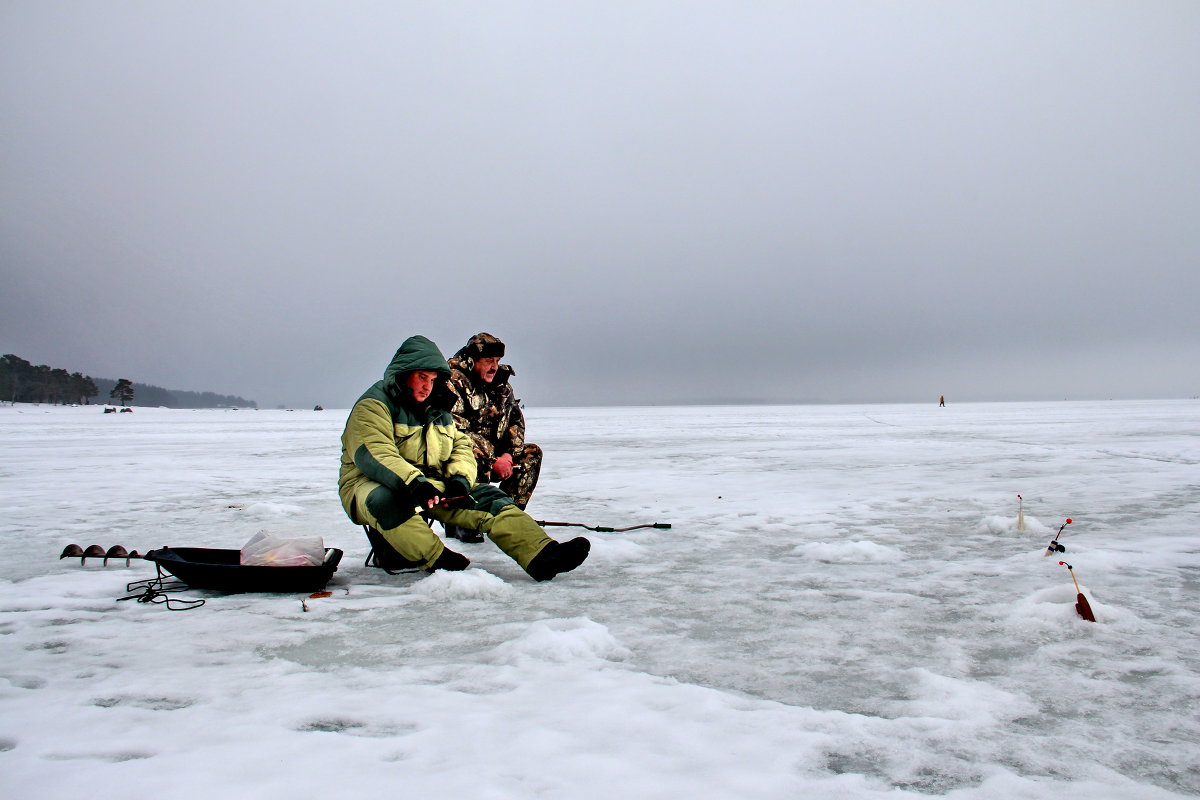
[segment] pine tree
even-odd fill
[[[70,374],[70,380],[71,394],[77,404],[88,404],[89,398],[94,397],[98,394],[98,390],[93,380],[90,376],[85,376],[78,372]]]
[[[9,401],[13,403],[23,399],[23,395],[29,385],[33,368],[29,362],[13,354],[6,354],[0,358],[0,387]]]
[[[110,393],[110,397],[119,400],[122,406],[125,406],[134,399],[134,388],[132,382],[124,378],[120,378]]]

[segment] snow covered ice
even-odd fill
[[[367,539],[341,512],[334,490],[343,412],[139,410],[105,416],[99,407],[0,406],[0,565],[0,785],[6,798],[244,797],[665,798],[1169,798],[1200,794],[1200,637],[1200,403],[1191,401],[780,407],[528,409],[529,436],[546,450],[545,470],[529,511],[538,519],[616,526],[669,521],[672,529],[600,534],[550,527],[555,538],[588,535],[593,553],[580,569],[538,585],[490,544],[451,544],[474,562],[467,572],[391,576],[362,566]],[[177,593],[208,602],[193,611],[120,600],[128,582],[154,576],[152,564],[57,558],[65,544],[237,548],[261,529],[322,538],[346,554],[325,598],[260,594]],[[1088,623],[1074,613],[1075,589],[1061,559],[1070,563],[1099,621]],[[1069,515],[1062,557],[1045,558],[1046,545]],[[1026,531],[1017,531],[1017,493],[1023,494]]]

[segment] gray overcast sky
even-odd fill
[[[529,405],[754,401],[906,401],[1197,396],[1200,384],[1200,2],[1174,2],[753,2],[405,2],[0,0],[0,351],[102,377],[241,395],[262,404],[347,406],[378,376],[401,340],[416,332],[434,339],[448,356],[481,329],[507,340],[518,393]]]

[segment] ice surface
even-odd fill
[[[529,434],[548,454],[531,510],[536,518],[613,526],[670,521],[673,529],[607,534],[551,527],[555,538],[589,535],[593,553],[580,569],[537,584],[490,544],[451,544],[473,558],[467,572],[389,575],[362,566],[367,540],[343,515],[334,492],[343,412],[155,410],[104,416],[97,407],[0,406],[0,564],[0,785],[10,798],[238,797],[719,798],[1167,798],[1200,794],[1200,636],[1200,402],[1143,402],[781,407],[528,409]],[[347,551],[326,598],[181,592],[208,602],[191,612],[119,600],[128,582],[154,575],[150,563],[57,560],[64,545],[237,547],[263,528],[313,536]],[[1074,613],[1075,590],[1062,559],[1071,564],[1099,622],[1087,623]],[[1045,557],[1046,544],[1069,515],[1062,557]],[[1023,495],[1027,531],[1016,531],[1018,492]]]

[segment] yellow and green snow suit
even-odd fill
[[[404,558],[430,569],[446,546],[417,513],[412,491],[418,481],[427,481],[443,492],[449,480],[471,487],[468,507],[450,510],[439,506],[427,512],[432,518],[460,527],[483,532],[524,569],[551,540],[529,515],[515,506],[510,498],[491,484],[475,484],[477,466],[470,439],[456,428],[448,407],[454,400],[438,389],[423,406],[414,403],[406,383],[407,373],[418,370],[434,371],[446,378],[451,370],[435,343],[422,336],[412,336],[401,345],[386,370],[383,379],[369,388],[353,405],[343,433],[339,486],[341,504],[352,521],[374,527]],[[446,381],[439,379],[434,386],[443,387]]]

